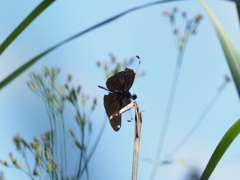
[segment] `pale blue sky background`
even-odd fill
[[[98,97],[98,105],[91,118],[93,122],[93,134],[91,138],[91,143],[96,138],[102,124],[106,121],[102,99],[105,92],[96,86],[105,84],[104,73],[94,65],[97,60],[109,60],[108,52],[113,52],[119,60],[137,55],[141,56],[142,62],[138,71],[146,71],[146,76],[136,81],[130,91],[138,95],[138,101],[144,111],[143,116],[142,138],[140,150],[139,180],[149,179],[152,168],[151,164],[140,159],[146,157],[154,159],[172,80],[177,57],[177,52],[172,35],[169,20],[161,14],[164,10],[170,10],[176,6],[181,10],[186,11],[191,18],[200,12],[205,17],[199,26],[197,35],[191,38],[185,51],[176,94],[162,156],[166,156],[184,136],[201,114],[216,93],[223,81],[224,74],[231,75],[219,42],[212,26],[200,4],[196,1],[177,2],[161,4],[133,12],[109,24],[92,31],[61,47],[46,56],[7,86],[0,93],[0,159],[8,159],[9,152],[16,152],[11,138],[18,133],[28,141],[49,129],[49,125],[46,112],[42,100],[27,88],[26,82],[30,71],[41,72],[44,66],[51,67],[59,67],[62,71],[58,83],[64,83],[68,73],[72,73],[74,85],[83,85],[83,91],[92,97]],[[145,0],[135,1],[105,1],[56,1],[27,28],[6,50],[0,58],[0,80],[2,80],[17,68],[40,53],[64,39],[95,24],[127,9],[150,2]],[[216,146],[224,134],[239,117],[239,99],[233,81],[226,88],[199,128],[183,148],[173,157],[177,160],[182,158],[189,164],[197,167],[203,170]],[[115,179],[119,180],[131,178],[133,143],[133,124],[123,121],[121,130],[115,133],[107,122],[102,138],[89,166],[90,179]],[[15,27],[42,1],[23,1],[11,0],[2,2],[0,8],[0,43],[4,40]],[[226,1],[214,0],[206,1],[216,14],[236,44],[239,49],[239,24],[234,3]],[[238,137],[228,150],[212,175],[211,180],[228,179],[239,179],[240,154],[239,147],[240,140]],[[178,163],[160,167],[156,175],[156,179],[180,180],[184,178],[190,168]],[[0,166],[0,170],[4,171],[6,180],[19,179],[27,179],[26,175],[17,170]],[[69,121],[68,127],[75,127],[72,108],[67,107],[65,118]],[[74,161],[77,157],[71,157],[70,160]],[[178,22],[182,22],[179,17]]]

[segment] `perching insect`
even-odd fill
[[[124,69],[126,70],[117,73],[109,78],[108,79],[106,83],[107,88],[102,86],[98,86],[98,87],[108,91],[109,93],[110,94],[104,96],[104,104],[105,110],[109,118],[112,116],[111,120],[110,118],[110,123],[112,127],[115,131],[118,131],[121,127],[121,115],[113,116],[111,115],[117,114],[121,109],[127,105],[133,100],[137,99],[137,95],[135,94],[131,94],[129,91],[133,84],[135,77],[136,73],[131,69],[127,68]],[[139,56],[135,56],[139,59],[140,59]]]

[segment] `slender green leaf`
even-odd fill
[[[236,4],[236,6],[238,14],[238,21],[240,18],[240,0],[229,0],[235,2]]]
[[[238,19],[240,19],[240,0],[230,0],[228,1],[232,1],[236,3],[236,6],[238,14]]]
[[[2,81],[1,80],[0,86],[0,90],[6,85],[14,79],[23,72],[29,67],[32,65],[39,59],[45,55],[53,49],[51,47],[50,49],[42,53],[29,61],[15,71]]]
[[[204,1],[205,0],[198,0],[207,13],[213,25],[218,37],[222,47],[224,53],[226,58],[233,77],[238,93],[239,97],[240,95],[240,57],[239,52],[236,47],[231,38],[225,29],[216,16],[209,7]]]
[[[91,27],[68,38],[64,40],[52,47],[42,53],[30,60],[15,71],[6,78],[1,82],[0,83],[0,89],[1,89],[13,80],[22,73],[28,68],[36,62],[41,58],[53,50],[70,41],[82,35],[106,24],[123,16],[131,12],[144,8],[155,5],[167,2],[176,1],[180,1],[178,0],[165,0],[163,1],[158,1],[135,7],[127,10],[106,20],[99,23]]]
[[[229,0],[234,2],[236,2],[234,3],[240,4],[240,0]]]
[[[26,29],[29,24],[50,5],[56,0],[44,0],[27,16],[18,26],[5,40],[1,45],[0,48],[0,56],[8,46],[19,36],[22,31]]]
[[[238,14],[238,22],[240,18],[240,4],[236,4],[236,6]]]
[[[208,180],[213,171],[222,157],[223,155],[231,144],[235,138],[239,135],[240,131],[240,119],[238,119],[227,132],[223,137],[221,141],[219,143],[212,155],[202,175],[200,180]]]

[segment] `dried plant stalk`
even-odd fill
[[[134,143],[133,158],[132,175],[132,180],[137,180],[138,164],[139,151],[140,141],[141,132],[142,120],[142,115],[139,111],[139,108],[137,104],[135,104],[135,124],[134,139]]]

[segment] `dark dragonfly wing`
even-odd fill
[[[114,116],[114,114],[118,114],[121,109],[131,102],[131,98],[136,100],[136,94],[134,98],[130,94],[129,90],[133,84],[135,77],[135,72],[131,69],[125,68],[125,70],[117,73],[109,78],[108,79],[106,83],[107,88],[101,87],[103,86],[97,86],[101,88],[109,91],[109,94],[104,96],[104,104],[105,110],[109,118],[112,116],[112,119],[109,119],[112,127],[115,131],[118,131],[121,127],[121,115]]]
[[[108,116],[109,117],[120,112],[118,111],[124,107],[125,107],[125,103],[128,104],[130,103],[130,99],[125,99],[123,103],[123,101],[122,96],[120,94],[110,93],[109,94],[104,96],[104,105],[106,112]],[[117,115],[119,116],[114,116],[113,119],[110,120],[110,123],[112,127],[115,131],[118,131],[121,127],[121,115]]]
[[[125,68],[125,73],[126,71],[127,75],[125,82],[125,86],[126,90],[129,90],[132,86],[135,79],[135,72],[131,69]]]
[[[134,81],[135,77],[135,72],[131,69],[125,68],[125,71],[122,71],[117,73],[109,78],[108,79],[106,83],[107,88],[112,91],[116,90],[119,91],[129,91]]]

